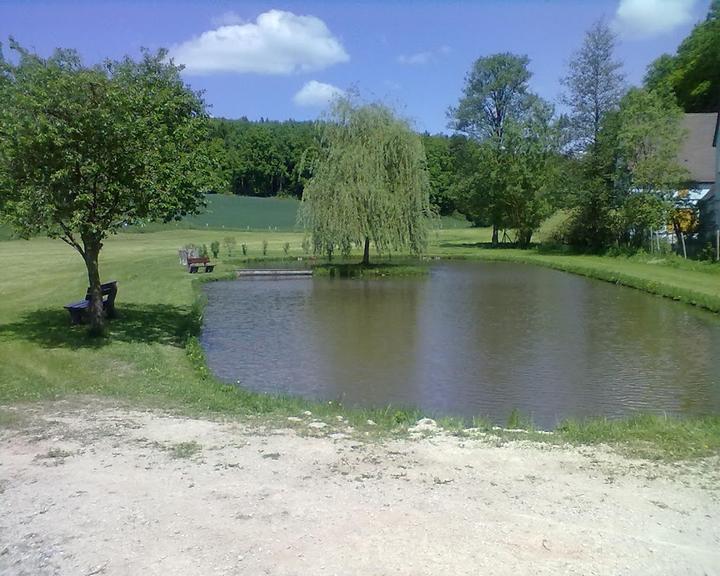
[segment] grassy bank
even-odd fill
[[[227,230],[176,230],[147,234],[124,234],[107,240],[102,257],[102,278],[119,281],[118,305],[121,317],[111,323],[108,338],[100,341],[87,340],[83,328],[69,326],[64,304],[78,299],[86,290],[85,270],[80,257],[61,242],[44,239],[0,242],[0,259],[4,267],[0,288],[0,405],[89,395],[115,399],[150,407],[163,407],[191,414],[254,415],[281,419],[310,409],[317,418],[346,417],[358,430],[379,433],[405,429],[421,415],[413,410],[346,410],[332,403],[318,404],[297,399],[256,394],[217,382],[208,373],[200,347],[192,336],[198,325],[198,281],[231,275],[243,243],[250,258],[263,258],[263,244],[267,241],[266,258],[291,261],[304,257],[301,233],[233,232],[238,244],[234,255],[222,253],[214,275],[190,275],[178,264],[177,249],[186,243],[207,244],[228,236]],[[720,276],[711,270],[691,270],[658,263],[595,257],[554,255],[508,250],[480,250],[473,245],[488,239],[488,230],[444,230],[435,235],[430,253],[438,256],[511,260],[582,271],[598,278],[601,271],[668,285],[692,286],[693,299],[702,294],[711,304],[720,300]],[[686,420],[651,419],[618,423],[601,420],[564,425],[552,437],[552,441],[595,442],[652,447],[645,455],[679,458],[720,453],[720,420],[714,419]],[[484,423],[480,426],[493,434],[511,436]],[[449,419],[443,422],[452,430],[460,430],[460,423]],[[9,422],[0,410],[0,426]]]

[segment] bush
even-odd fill
[[[265,256],[267,255],[268,242],[267,240],[263,240],[262,243],[262,255]]]
[[[208,249],[206,244],[203,244],[200,250],[200,257],[206,258],[209,254]]]
[[[232,255],[232,252],[235,248],[237,243],[235,238],[233,237],[226,237],[223,239],[223,243],[227,251],[229,257],[230,256]]]
[[[216,240],[211,243],[211,244],[210,248],[214,258],[217,259],[219,253],[220,247],[220,243]]]
[[[241,246],[241,248],[243,256],[247,256],[247,245],[244,243],[242,243]]]

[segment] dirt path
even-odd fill
[[[375,442],[344,436],[341,421],[323,428],[307,416],[288,422],[288,428],[268,430],[258,426],[183,418],[106,406],[79,408],[57,402],[27,415],[23,425],[0,431],[0,574],[5,575],[303,575],[397,574],[556,575],[720,574],[720,484],[717,460],[694,464],[691,468],[630,461],[606,451],[514,443],[499,446],[489,438],[461,439],[439,434],[422,439]]]

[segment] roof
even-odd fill
[[[682,123],[683,127],[687,132],[687,136],[681,147],[678,158],[680,162],[689,172],[691,181],[713,183],[716,178],[716,162],[714,146],[715,129],[718,119],[718,113],[693,113],[684,115]]]

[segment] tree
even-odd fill
[[[688,37],[682,42],[673,56],[665,54],[661,56],[649,66],[645,79],[645,85],[649,90],[669,89],[675,96],[679,105],[687,112],[717,112],[720,99],[720,0],[712,0],[706,19],[695,26]]]
[[[41,234],[59,238],[79,252],[86,265],[91,297],[89,309],[91,332],[99,334],[104,326],[99,261],[104,239],[127,225],[142,221],[179,219],[186,214],[196,212],[203,204],[203,193],[212,190],[215,167],[207,149],[206,113],[203,100],[180,80],[180,68],[166,60],[167,52],[145,53],[138,62],[127,58],[86,68],[75,51],[58,50],[46,60],[11,41],[10,48],[17,56],[15,64],[0,56],[0,163],[3,217],[24,237]]]
[[[677,159],[680,148],[686,136],[681,124],[683,112],[671,99],[658,93],[640,89],[633,89],[623,98],[620,108],[617,138],[617,183],[631,196],[640,193],[654,197],[654,201],[641,203],[633,199],[633,205],[639,207],[635,221],[641,229],[651,226],[639,226],[641,219],[656,227],[667,221],[669,216],[676,215],[672,222],[679,241],[681,237],[680,211],[670,209],[677,205],[679,209],[683,199],[677,194],[689,177],[686,169],[680,165]],[[648,219],[648,206],[655,206],[655,220]],[[629,223],[633,224],[632,217]]]
[[[413,132],[406,122],[396,117],[390,109],[379,103],[358,105],[349,98],[340,98],[333,104],[328,120],[322,124],[322,148],[304,192],[301,207],[301,218],[312,235],[316,251],[323,251],[330,256],[337,247],[346,255],[353,245],[364,245],[363,265],[369,264],[370,242],[374,244],[379,252],[408,248],[417,254],[425,248],[430,214],[428,177],[424,150],[419,136]]]
[[[461,180],[457,186],[458,204],[463,212],[476,224],[491,224],[493,228],[492,244],[498,244],[498,229],[510,228],[516,231],[518,244],[524,247],[529,245],[533,233],[551,210],[551,188],[555,181],[559,159],[559,139],[553,108],[527,88],[530,75],[527,57],[508,54],[498,54],[477,60],[467,80],[463,95],[457,108],[451,110],[453,121],[452,126],[472,137],[477,144],[462,151],[458,164]]]
[[[505,144],[506,128],[509,124],[521,122],[528,110],[530,99],[528,84],[531,74],[528,69],[529,59],[525,56],[520,56],[508,53],[501,53],[477,59],[466,78],[462,96],[457,107],[449,109],[450,127],[469,136],[477,142],[484,144],[485,164],[496,166]],[[482,201],[474,203],[476,207],[482,206],[484,214],[493,228],[492,242],[497,245],[499,230],[503,223],[503,177],[499,172],[493,169],[486,171],[486,177],[483,181]]]
[[[503,201],[505,208],[505,224],[516,231],[518,245],[522,248],[529,247],[534,232],[552,212],[553,189],[558,186],[563,165],[559,150],[559,138],[557,124],[553,122],[553,107],[536,96],[532,101],[524,121],[510,124],[507,129],[506,142],[502,155],[501,171],[506,183]]]
[[[570,237],[573,244],[599,251],[613,242],[640,247],[651,229],[656,229],[668,221],[678,200],[677,192],[687,177],[685,170],[678,164],[677,153],[684,137],[681,125],[682,112],[665,95],[634,88],[622,99],[618,111],[610,113],[603,120],[596,145],[582,160],[582,178],[580,185],[583,189],[571,227]]]
[[[567,91],[561,99],[571,110],[570,118],[571,138],[574,148],[582,151],[594,146],[597,141],[602,121],[607,113],[617,108],[624,91],[624,76],[621,70],[622,64],[614,58],[615,36],[603,20],[599,20],[587,31],[583,45],[573,56],[569,64],[568,75],[561,80]]]

